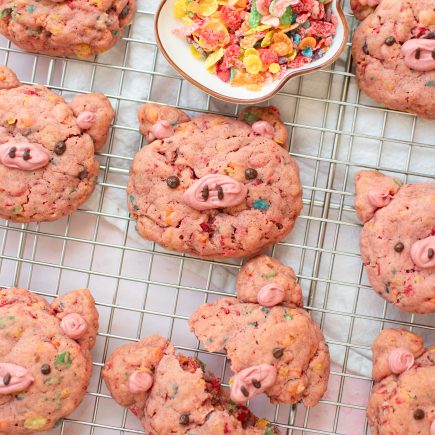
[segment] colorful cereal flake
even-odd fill
[[[278,79],[289,69],[294,69],[321,58],[328,51],[336,31],[337,19],[331,12],[331,0],[174,0],[174,15],[184,26],[173,30],[174,35],[185,39],[189,44],[193,56],[205,63],[204,67],[211,73],[215,74],[223,81],[235,86],[243,86],[253,90],[258,90]],[[80,55],[86,55],[86,49],[82,49]]]

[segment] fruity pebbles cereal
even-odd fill
[[[320,58],[328,51],[336,31],[338,18],[331,13],[331,0],[175,0],[174,9],[175,16],[183,22],[183,26],[174,30],[174,34],[186,40],[192,53],[196,58],[203,59],[207,70],[216,75],[223,81],[235,86],[244,86],[252,90],[259,90],[263,86],[281,78],[288,69],[295,69]]]

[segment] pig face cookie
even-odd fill
[[[203,364],[196,359],[179,354],[175,356],[175,349],[167,340],[159,336],[150,336],[136,343],[121,346],[109,357],[103,369],[103,377],[114,399],[121,405],[129,408],[140,420],[148,435],[188,434],[193,435],[227,434],[244,435],[270,435],[279,434],[279,431],[266,420],[257,418],[245,407],[231,403],[220,385],[220,380],[210,373],[205,373]]]
[[[374,0],[354,0],[353,5],[357,16],[361,18],[367,16],[355,32],[352,44],[352,51],[356,66],[356,74],[360,88],[369,96],[392,109],[411,112],[428,119],[435,119],[435,13],[433,0]]]
[[[189,121],[186,115],[177,109],[147,104],[139,113],[142,133],[150,140],[157,139],[137,153],[132,166],[127,190],[130,214],[137,222],[137,231],[145,238],[156,242],[167,248],[205,258],[245,257],[281,240],[290,232],[302,207],[301,190],[298,167],[283,147],[274,140],[278,125],[272,121],[273,112],[264,112],[265,120],[258,118],[264,113],[258,109],[252,124],[217,115],[203,115]],[[277,137],[284,139],[281,131]]]
[[[91,293],[87,289],[76,290],[55,299],[51,305],[44,299],[23,288],[0,289],[0,435],[23,434],[48,431],[62,418],[70,414],[79,404],[84,397],[91,374],[91,350],[94,346],[98,325],[98,316]]]
[[[422,339],[414,334],[402,329],[385,329],[379,336],[373,344],[373,377],[375,382],[369,401],[367,413],[370,426],[373,435],[387,435],[391,434],[400,435],[416,434],[423,435],[435,435],[435,402],[434,389],[435,367],[435,346],[425,347]]]
[[[376,292],[390,303],[394,303],[401,310],[413,313],[435,313],[435,183],[420,183],[403,185],[399,180],[371,171],[360,171],[355,178],[356,193],[355,200],[355,207],[357,215],[364,224],[360,239],[361,254],[371,285]]]
[[[13,72],[5,67],[0,67],[0,217],[16,222],[49,221],[55,220],[73,212],[90,196],[95,187],[99,166],[94,154],[95,149],[99,149],[106,141],[110,124],[114,115],[112,108],[107,98],[100,94],[79,95],[68,105],[62,97],[51,92],[42,85],[33,86],[20,84]]]
[[[292,269],[267,256],[263,255],[249,261],[241,270],[237,282],[237,298],[223,298],[213,303],[201,305],[190,320],[191,328],[206,349],[213,352],[225,349],[231,364],[231,368],[235,373],[231,383],[231,399],[238,404],[265,392],[273,403],[295,403],[302,401],[305,406],[313,406],[318,403],[326,390],[329,376],[330,361],[328,349],[321,330],[302,307],[301,291]]]
[[[90,57],[105,51],[115,45],[122,35],[123,28],[131,23],[136,10],[136,0],[107,0],[90,3],[84,0],[77,0],[73,2],[61,0],[23,0],[19,2],[12,0],[3,0],[0,9],[0,33],[24,50],[55,56],[67,56]]]

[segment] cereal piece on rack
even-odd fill
[[[413,313],[435,313],[435,226],[434,222],[435,210],[435,183],[403,184],[395,178],[388,177],[373,171],[360,171],[355,178],[356,191],[355,206],[357,215],[364,223],[360,239],[361,255],[372,287],[378,294],[401,310]]]
[[[105,143],[114,113],[107,98],[100,94],[90,94],[75,97],[70,105],[62,97],[53,93],[41,85],[21,85],[12,71],[5,67],[0,67],[0,118],[2,125],[0,131],[0,217],[18,222],[50,221],[58,219],[76,210],[91,194],[95,187],[99,165],[93,153]]]
[[[367,414],[370,427],[373,434],[393,433],[398,435],[413,434],[419,434],[432,435],[435,430],[435,402],[433,380],[435,376],[435,345],[425,348],[423,341],[419,336],[403,329],[384,329],[372,345],[373,357],[373,377],[375,381],[368,404]]]
[[[242,403],[264,392],[271,399],[272,403],[297,403],[301,401],[307,406],[313,406],[317,404],[325,392],[328,384],[330,361],[328,348],[319,327],[302,308],[302,295],[293,270],[264,254],[247,262],[240,271],[237,281],[237,298],[226,297],[209,304],[202,304],[190,319],[190,327],[208,351],[213,352],[223,349],[227,352],[231,367],[235,374],[231,382],[231,399],[237,403]]]
[[[0,33],[24,50],[55,56],[67,56],[92,57],[113,47],[122,35],[123,29],[131,23],[136,11],[136,0],[57,0],[53,1],[49,0],[23,0],[18,3],[14,0],[4,0],[1,5],[0,12]]]
[[[174,346],[161,336],[150,336],[133,344],[127,344],[117,349],[107,360],[102,373],[107,386],[115,400],[122,406],[128,407],[140,420],[147,434],[175,434],[184,435],[191,434],[200,435],[219,434],[250,435],[279,434],[278,429],[265,420],[260,420],[245,407],[230,402],[227,395],[220,385],[220,380],[211,373],[205,371],[204,364],[197,359],[180,354],[176,355]]]
[[[219,115],[203,115],[178,125],[168,136],[141,149],[134,159],[127,188],[129,209],[132,217],[137,221],[137,230],[145,239],[152,240],[170,249],[195,255],[204,258],[242,257],[253,254],[283,238],[292,228],[301,208],[301,188],[298,169],[292,158],[274,139],[284,140],[280,125],[272,115],[274,109],[270,109],[269,122],[265,120],[255,125]],[[148,126],[142,131],[149,132]]]
[[[63,418],[72,413],[82,401],[88,386],[92,369],[91,350],[94,346],[98,327],[98,314],[95,308],[95,301],[87,289],[76,290],[59,297],[50,305],[46,300],[23,288],[0,289],[0,403],[0,433],[8,435],[38,433],[50,430]]]

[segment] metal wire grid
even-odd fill
[[[13,68],[16,63],[27,62],[33,65],[26,83],[40,82],[61,93],[88,92],[98,88],[102,72],[116,76],[116,91],[107,93],[117,112],[108,146],[99,155],[101,169],[92,209],[84,209],[56,223],[21,225],[0,221],[0,286],[20,286],[30,288],[39,294],[50,297],[73,287],[84,286],[100,290],[96,297],[102,321],[95,351],[94,376],[83,405],[53,433],[143,433],[134,418],[119,406],[116,417],[104,412],[111,402],[99,373],[106,357],[113,348],[124,342],[135,340],[151,332],[159,319],[165,322],[163,335],[167,335],[181,352],[196,353],[213,367],[218,364],[223,379],[229,379],[225,356],[203,352],[196,340],[183,341],[190,312],[183,307],[183,301],[189,297],[200,303],[228,294],[213,283],[218,270],[237,271],[241,262],[200,260],[167,252],[153,244],[138,242],[133,223],[123,209],[115,210],[107,206],[113,196],[124,195],[129,165],[135,153],[124,154],[117,144],[121,136],[131,138],[136,151],[143,145],[136,124],[131,125],[122,118],[123,108],[130,104],[136,109],[140,104],[152,100],[172,104],[192,112],[220,112],[234,116],[241,108],[204,97],[204,105],[190,104],[191,86],[165,66],[152,37],[135,37],[135,26],[152,24],[156,4],[147,3],[137,12],[135,24],[127,31],[119,45],[122,51],[116,64],[107,62],[103,56],[93,60],[51,58],[22,53],[6,41],[2,47],[3,63]],[[332,68],[290,82],[273,101],[281,110],[292,135],[290,153],[308,173],[304,178],[304,209],[294,234],[271,250],[272,256],[290,252],[307,301],[306,307],[325,330],[336,321],[343,325],[343,337],[328,340],[332,356],[339,355],[339,368],[333,368],[331,374],[338,386],[332,399],[324,399],[313,411],[299,406],[275,406],[260,404],[261,411],[287,433],[350,433],[341,426],[342,415],[347,412],[365,413],[364,403],[346,400],[346,382],[353,379],[370,384],[370,375],[355,374],[348,366],[358,353],[368,352],[374,336],[369,336],[366,342],[354,341],[354,335],[363,322],[374,322],[378,331],[387,325],[401,326],[427,336],[435,330],[433,317],[400,314],[376,297],[373,303],[381,308],[374,312],[366,311],[358,302],[372,291],[364,277],[357,246],[359,227],[354,218],[352,176],[359,168],[371,168],[393,173],[405,180],[435,180],[435,148],[431,140],[422,139],[421,131],[434,127],[408,114],[401,114],[371,105],[356,89],[349,44],[341,59]],[[90,71],[88,89],[70,87],[67,83],[68,72],[74,65]],[[143,98],[124,91],[132,73],[147,78],[148,87]],[[152,50],[149,67],[143,68],[132,66],[129,54],[133,46]],[[207,268],[201,285],[193,285],[185,277],[187,269]],[[155,278],[163,259],[176,270],[174,279]],[[359,120],[366,115],[376,117],[380,133],[371,133],[368,125],[359,126]],[[150,301],[155,297],[162,298],[170,291],[171,297],[169,309],[155,309]],[[310,418],[318,411],[331,414],[329,421],[320,428]],[[335,308],[334,301],[346,292],[353,294],[347,309]],[[82,263],[71,263],[69,257],[72,246],[86,253]],[[142,261],[147,265],[142,274],[130,273],[126,265]],[[423,153],[429,165],[414,169],[414,153]],[[407,124],[408,137],[394,135],[397,122]],[[319,78],[327,79],[320,95],[310,92]],[[404,163],[401,167],[386,157],[392,152],[400,154]],[[319,108],[317,117],[307,120],[304,114],[311,106]],[[342,278],[344,264],[352,264],[353,278]],[[170,87],[169,94],[161,93],[161,83],[176,83],[176,92]],[[371,149],[371,160],[359,160],[361,148]],[[133,332],[122,333],[122,320],[133,325]],[[352,249],[343,249],[343,238],[354,240]],[[121,229],[118,236],[110,236],[113,225]],[[137,305],[130,304],[131,295],[140,295]],[[366,420],[357,433],[368,431]],[[57,276],[47,284],[48,271]],[[52,255],[41,255],[47,245]],[[352,16],[348,13],[349,24],[354,24]]]

